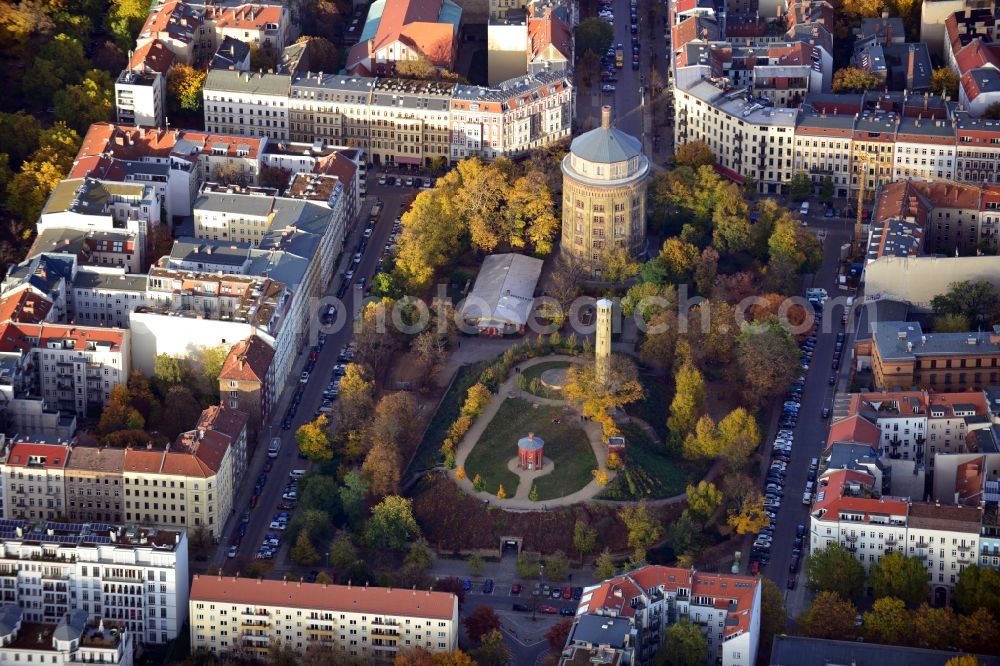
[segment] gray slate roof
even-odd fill
[[[641,154],[642,150],[640,141],[634,137],[613,127],[608,128],[598,127],[575,138],[571,145],[571,152],[578,157],[589,162],[600,163],[612,163],[626,161]]]
[[[631,630],[630,621],[626,618],[617,618],[608,616],[592,614],[587,614],[578,618],[572,630],[571,643],[588,643],[594,645],[608,645],[613,648],[625,648]]]
[[[948,660],[957,656],[955,652],[931,650],[861,642],[828,640],[777,634],[774,638],[770,662],[771,666],[827,666],[833,664],[863,666],[943,666]],[[999,657],[979,656],[979,663],[988,666],[997,666],[1000,662]]]

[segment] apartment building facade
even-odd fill
[[[222,399],[228,407],[242,411],[248,415],[248,440],[255,442],[263,424],[267,422],[277,397],[278,391],[275,382],[273,363],[274,349],[256,335],[236,343],[230,351],[219,374],[219,388]]]
[[[695,570],[658,566],[645,566],[618,577],[585,588],[560,663],[564,665],[586,663],[649,663],[662,642],[665,629],[685,617],[705,634],[708,649],[707,663],[725,666],[748,666],[754,663],[758,653],[761,610],[761,587],[759,578],[699,572]]]
[[[401,652],[419,647],[433,653],[456,650],[459,628],[457,597],[450,593],[416,590],[333,585],[260,579],[255,580],[201,575],[193,577],[190,596],[191,650],[204,650],[215,655],[239,652],[266,657],[273,643],[301,652],[312,649],[329,651],[332,660],[339,654],[379,663],[390,662]]]
[[[164,644],[176,638],[187,617],[188,581],[188,541],[185,531],[159,530],[98,524],[74,524],[17,520],[9,520],[0,531],[0,592],[5,603],[19,605],[25,621],[34,623],[57,622],[67,614],[82,611],[93,617],[122,625],[140,644]]]
[[[289,141],[288,101],[291,77],[287,74],[240,72],[233,70],[214,69],[209,71],[203,90],[205,125],[207,132],[244,136],[260,136],[279,141]]]
[[[66,502],[64,478],[68,455],[68,447],[63,444],[49,444],[29,441],[5,440],[3,448],[0,452],[0,475],[2,479],[3,515],[4,519],[57,520],[65,516]]]
[[[69,521],[81,522],[122,524],[124,520],[123,503],[123,475],[125,450],[120,448],[104,447],[76,446],[66,452],[67,460],[63,474],[65,489],[65,516]]]
[[[132,633],[120,623],[92,620],[90,614],[82,610],[69,613],[63,618],[54,618],[42,624],[24,621],[24,612],[18,605],[4,603],[0,608],[0,662],[19,662],[52,664],[99,663],[114,666],[130,666],[134,663],[135,643]]]
[[[1000,331],[959,333],[939,333],[924,335],[918,322],[879,322],[872,325],[872,368],[876,387],[882,389],[906,388],[914,386],[940,392],[982,389],[1000,382]]]

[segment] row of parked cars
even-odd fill
[[[317,340],[317,344],[312,347],[306,364],[300,377],[300,384],[297,388],[293,396],[281,425],[282,430],[290,430],[294,418],[304,396],[305,388],[309,381],[320,353],[325,344],[327,335],[324,333],[319,333]]]
[[[380,174],[378,180],[378,184],[385,186],[414,187],[424,189],[429,189],[434,187],[436,179],[429,177],[417,177],[387,174]]]

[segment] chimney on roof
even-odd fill
[[[601,127],[605,129],[609,129],[611,125],[611,116],[612,110],[610,105],[604,105],[601,109]]]

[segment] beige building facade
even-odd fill
[[[646,230],[646,190],[650,166],[637,139],[611,127],[611,108],[606,106],[602,110],[602,125],[576,138],[562,164],[563,179],[562,244],[563,251],[597,269],[605,251],[615,248],[625,248],[632,257],[641,254],[645,250]]]

